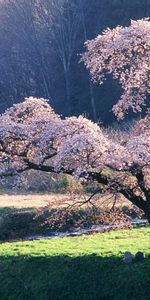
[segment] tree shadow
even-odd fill
[[[128,265],[123,262],[123,259],[115,256],[106,257],[98,256],[94,253],[90,255],[74,257],[62,255],[56,256],[35,257],[25,256],[0,256],[0,280],[1,284],[0,295],[1,300],[76,300],[149,300],[150,290],[150,281],[149,277],[150,271],[150,256],[145,259],[141,262],[134,262]]]

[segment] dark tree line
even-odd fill
[[[124,26],[129,24],[130,20],[150,16],[150,1],[146,0],[0,0],[0,111],[3,112],[6,108],[30,95],[48,98],[55,110],[64,115],[77,115],[83,113],[94,119],[109,123],[113,121],[113,115],[111,111],[111,107],[117,100],[121,91],[118,85],[110,79],[101,87],[92,84],[83,64],[79,62],[80,58],[79,54],[84,51],[84,42],[88,39],[94,38],[99,33],[107,27],[113,27],[119,24]]]

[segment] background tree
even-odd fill
[[[63,69],[65,82],[66,98],[66,113],[71,116],[71,77],[72,79],[71,70],[71,65],[73,57],[75,53],[78,33],[81,25],[81,16],[79,12],[79,5],[77,5],[76,1],[71,1],[58,0],[54,1],[46,1],[42,3],[45,6],[41,9],[40,5],[40,11],[45,11],[45,16],[43,16],[42,21],[43,25],[46,19],[47,32],[49,31],[49,38],[53,44],[56,52],[61,63]],[[51,21],[52,27],[50,31],[49,29],[49,25]]]
[[[95,39],[86,43],[87,47],[87,51],[82,58],[86,66],[90,71],[93,80],[102,84],[105,79],[107,73],[112,75],[114,79],[118,79],[122,87],[123,93],[118,103],[114,106],[113,110],[119,119],[122,119],[127,111],[131,109],[135,112],[141,112],[146,101],[146,97],[150,92],[150,75],[149,77],[150,68],[149,64],[150,58],[150,45],[149,41],[150,37],[150,22],[148,18],[136,21],[131,21],[131,26],[127,27],[123,27],[119,26],[112,30],[108,29],[104,31],[102,35],[100,35]]]

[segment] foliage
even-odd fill
[[[1,268],[0,277],[1,284],[0,297],[3,300],[10,299],[14,300],[31,299],[41,300],[45,299],[66,300],[95,300],[99,299],[124,300],[130,299],[135,300],[148,300],[150,291],[149,278],[150,267],[149,236],[150,232],[149,228],[143,228],[131,230],[117,231],[109,233],[92,235],[75,238],[68,238],[25,242],[13,243],[5,243],[0,245],[0,264]],[[125,265],[123,261],[124,252],[128,250],[134,254],[140,250],[147,254],[143,262],[134,262],[129,265]]]

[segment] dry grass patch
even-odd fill
[[[52,208],[61,207],[63,207],[69,204],[73,204],[76,200],[76,202],[84,201],[86,199],[88,199],[89,195],[86,195],[83,200],[81,194],[77,195],[63,194],[59,194],[51,193],[49,194],[6,194],[0,195],[0,208],[8,207],[20,208],[18,209],[25,208],[33,208],[38,209],[44,207],[48,205]],[[107,208],[111,207],[113,202],[110,196],[106,198],[99,195],[96,195],[93,202],[94,203],[99,207]],[[132,207],[132,205],[129,201],[122,197],[117,201],[116,205],[117,207],[121,207],[125,206]],[[106,199],[108,198],[109,200]]]

